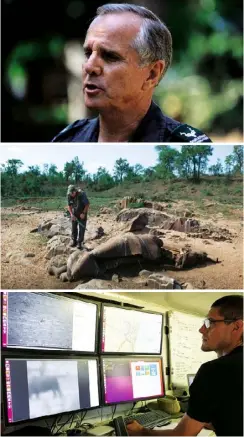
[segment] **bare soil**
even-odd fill
[[[15,208],[2,208],[1,235],[2,248],[1,259],[1,289],[74,289],[79,283],[64,283],[47,273],[47,260],[45,256],[47,239],[38,233],[29,232],[45,220],[55,218],[58,212],[41,212],[32,208],[21,210],[16,206]],[[207,252],[209,257],[215,260],[218,258],[218,263],[180,271],[168,270],[166,274],[182,283],[191,283],[194,289],[227,289],[236,290],[243,289],[243,241],[242,210],[235,210],[232,217],[227,219],[214,214],[207,219],[218,228],[225,228],[232,233],[231,241],[215,241],[210,238],[206,239],[194,238],[182,232],[170,231],[165,231],[163,237],[164,247],[174,249],[178,249],[188,245],[193,250]],[[98,226],[103,226],[108,238],[119,232],[119,225],[115,220],[115,216],[111,214],[90,217],[89,221]],[[142,279],[133,273],[133,269],[126,268],[122,282],[118,285],[123,289],[135,289],[139,288],[148,289]],[[92,247],[92,243],[86,243]]]

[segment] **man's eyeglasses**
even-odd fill
[[[230,323],[237,320],[236,318],[234,319],[222,319],[218,320],[210,318],[205,318],[203,322],[204,326],[208,329],[214,324],[220,322]]]

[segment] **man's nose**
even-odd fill
[[[199,330],[199,331],[202,335],[205,331],[206,333],[206,328],[204,324],[203,324]]]
[[[86,73],[90,75],[93,74],[100,75],[102,71],[102,66],[98,56],[94,53],[89,56],[89,57],[85,62],[83,65],[83,68]]]

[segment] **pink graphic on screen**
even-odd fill
[[[7,359],[5,362],[5,371],[6,379],[5,377],[6,383],[6,389],[7,405],[7,409],[8,421],[9,423],[13,422],[13,416],[12,403],[11,386],[10,367],[10,363]]]
[[[3,292],[2,303],[2,346],[5,347],[7,346],[8,342],[8,296],[7,292]]]
[[[106,404],[132,401],[136,399],[152,397],[159,397],[164,395],[163,390],[161,371],[161,362],[139,362],[128,360],[118,360],[108,359],[103,362],[104,376],[104,382],[105,402]]]
[[[133,393],[132,380],[130,376],[118,376],[120,377],[115,377],[107,378],[106,381],[106,386],[105,401],[106,403],[110,403],[125,402],[133,399]]]

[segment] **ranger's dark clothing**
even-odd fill
[[[203,364],[198,371],[189,389],[190,395],[187,413],[190,417],[200,422],[210,423],[211,422],[215,430],[216,436],[243,436],[243,347],[239,346],[229,353],[229,354]]]
[[[210,138],[206,136],[203,132],[186,124],[182,124],[175,120],[164,115],[159,107],[153,102],[152,102],[149,109],[136,130],[129,139],[129,142],[178,142],[182,143],[186,142],[195,143],[211,143]],[[52,142],[98,142],[99,130],[99,118],[78,120],[68,126],[53,138]]]
[[[78,241],[78,243],[82,243],[84,239],[84,237],[86,226],[87,218],[87,214],[85,214],[85,219],[80,219],[80,214],[83,213],[84,209],[86,205],[89,205],[89,202],[85,192],[81,191],[82,192],[78,191],[75,196],[75,197],[68,196],[68,205],[71,206],[73,215],[79,220],[73,220],[72,223],[72,238],[74,242]]]

